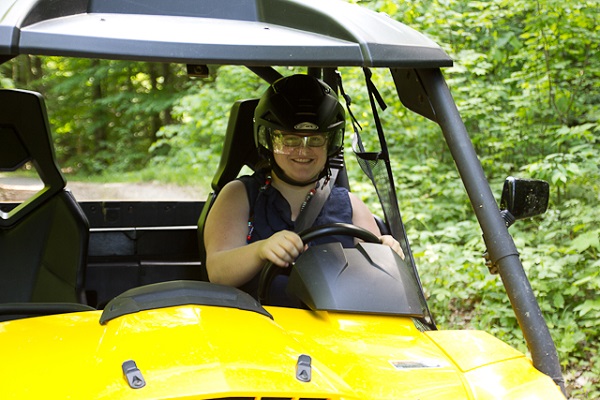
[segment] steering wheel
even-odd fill
[[[328,236],[336,235],[351,236],[365,241],[371,243],[381,243],[380,239],[373,233],[365,229],[352,224],[342,223],[333,223],[312,227],[304,230],[298,233],[304,244],[306,244],[316,239]],[[269,303],[269,292],[275,277],[285,270],[268,261],[264,266],[261,273],[258,286],[258,301],[262,304]],[[291,268],[295,267],[292,264]]]

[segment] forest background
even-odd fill
[[[351,1],[383,13],[420,31],[439,43],[455,61],[455,65],[443,71],[493,189],[499,194],[504,179],[509,175],[547,180],[551,186],[550,208],[543,216],[517,223],[511,230],[560,355],[570,398],[600,399],[598,349],[600,338],[600,122],[599,3],[595,0],[433,0],[414,2],[401,0],[355,1]],[[202,188],[204,197],[218,160],[230,105],[237,99],[258,96],[266,86],[241,67],[213,67],[208,79],[192,80],[186,75],[185,66],[115,61],[22,56],[0,67],[0,86],[37,89],[46,97],[57,155],[69,181],[85,179],[100,181],[143,179]],[[484,329],[521,350],[527,351],[499,277],[488,272],[481,254],[485,251],[480,231],[438,126],[405,110],[395,99],[385,71],[375,71],[375,79],[389,108],[381,114],[389,140],[401,210],[427,295],[438,324],[444,328]],[[367,135],[373,126],[361,71],[342,69],[346,90],[353,98],[352,108]],[[375,198],[358,168],[348,167],[353,188],[369,204]]]

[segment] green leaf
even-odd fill
[[[561,293],[556,293],[553,298],[553,303],[555,308],[560,309],[564,307],[565,302],[564,298]]]
[[[591,311],[595,311],[600,312],[600,299],[596,299],[592,300],[587,300],[582,304],[581,304],[574,308],[574,311],[578,312],[579,316],[582,317],[591,312]]]
[[[593,231],[584,233],[572,240],[570,248],[578,252],[578,253],[582,253],[590,248],[594,248],[600,251],[600,230],[596,230],[598,231]]]

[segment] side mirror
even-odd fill
[[[549,184],[542,180],[524,179],[512,177],[508,177],[504,184],[500,204],[501,209],[509,226],[516,220],[523,219],[543,214],[547,209],[549,198]],[[505,215],[507,210],[510,216]]]

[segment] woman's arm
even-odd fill
[[[353,224],[368,230],[379,237],[383,244],[390,246],[402,259],[406,258],[398,241],[394,239],[391,235],[384,235],[382,236],[379,228],[376,223],[372,213],[368,208],[357,196],[350,192],[349,193],[352,206],[352,218]]]
[[[296,233],[289,231],[281,231],[266,239],[247,244],[249,208],[247,193],[244,184],[240,181],[232,181],[225,186],[217,198],[207,218],[204,233],[204,243],[207,255],[206,265],[209,278],[211,282],[235,286],[240,286],[247,282],[258,273],[267,260],[281,267],[286,267],[296,259],[303,249],[302,241]]]

